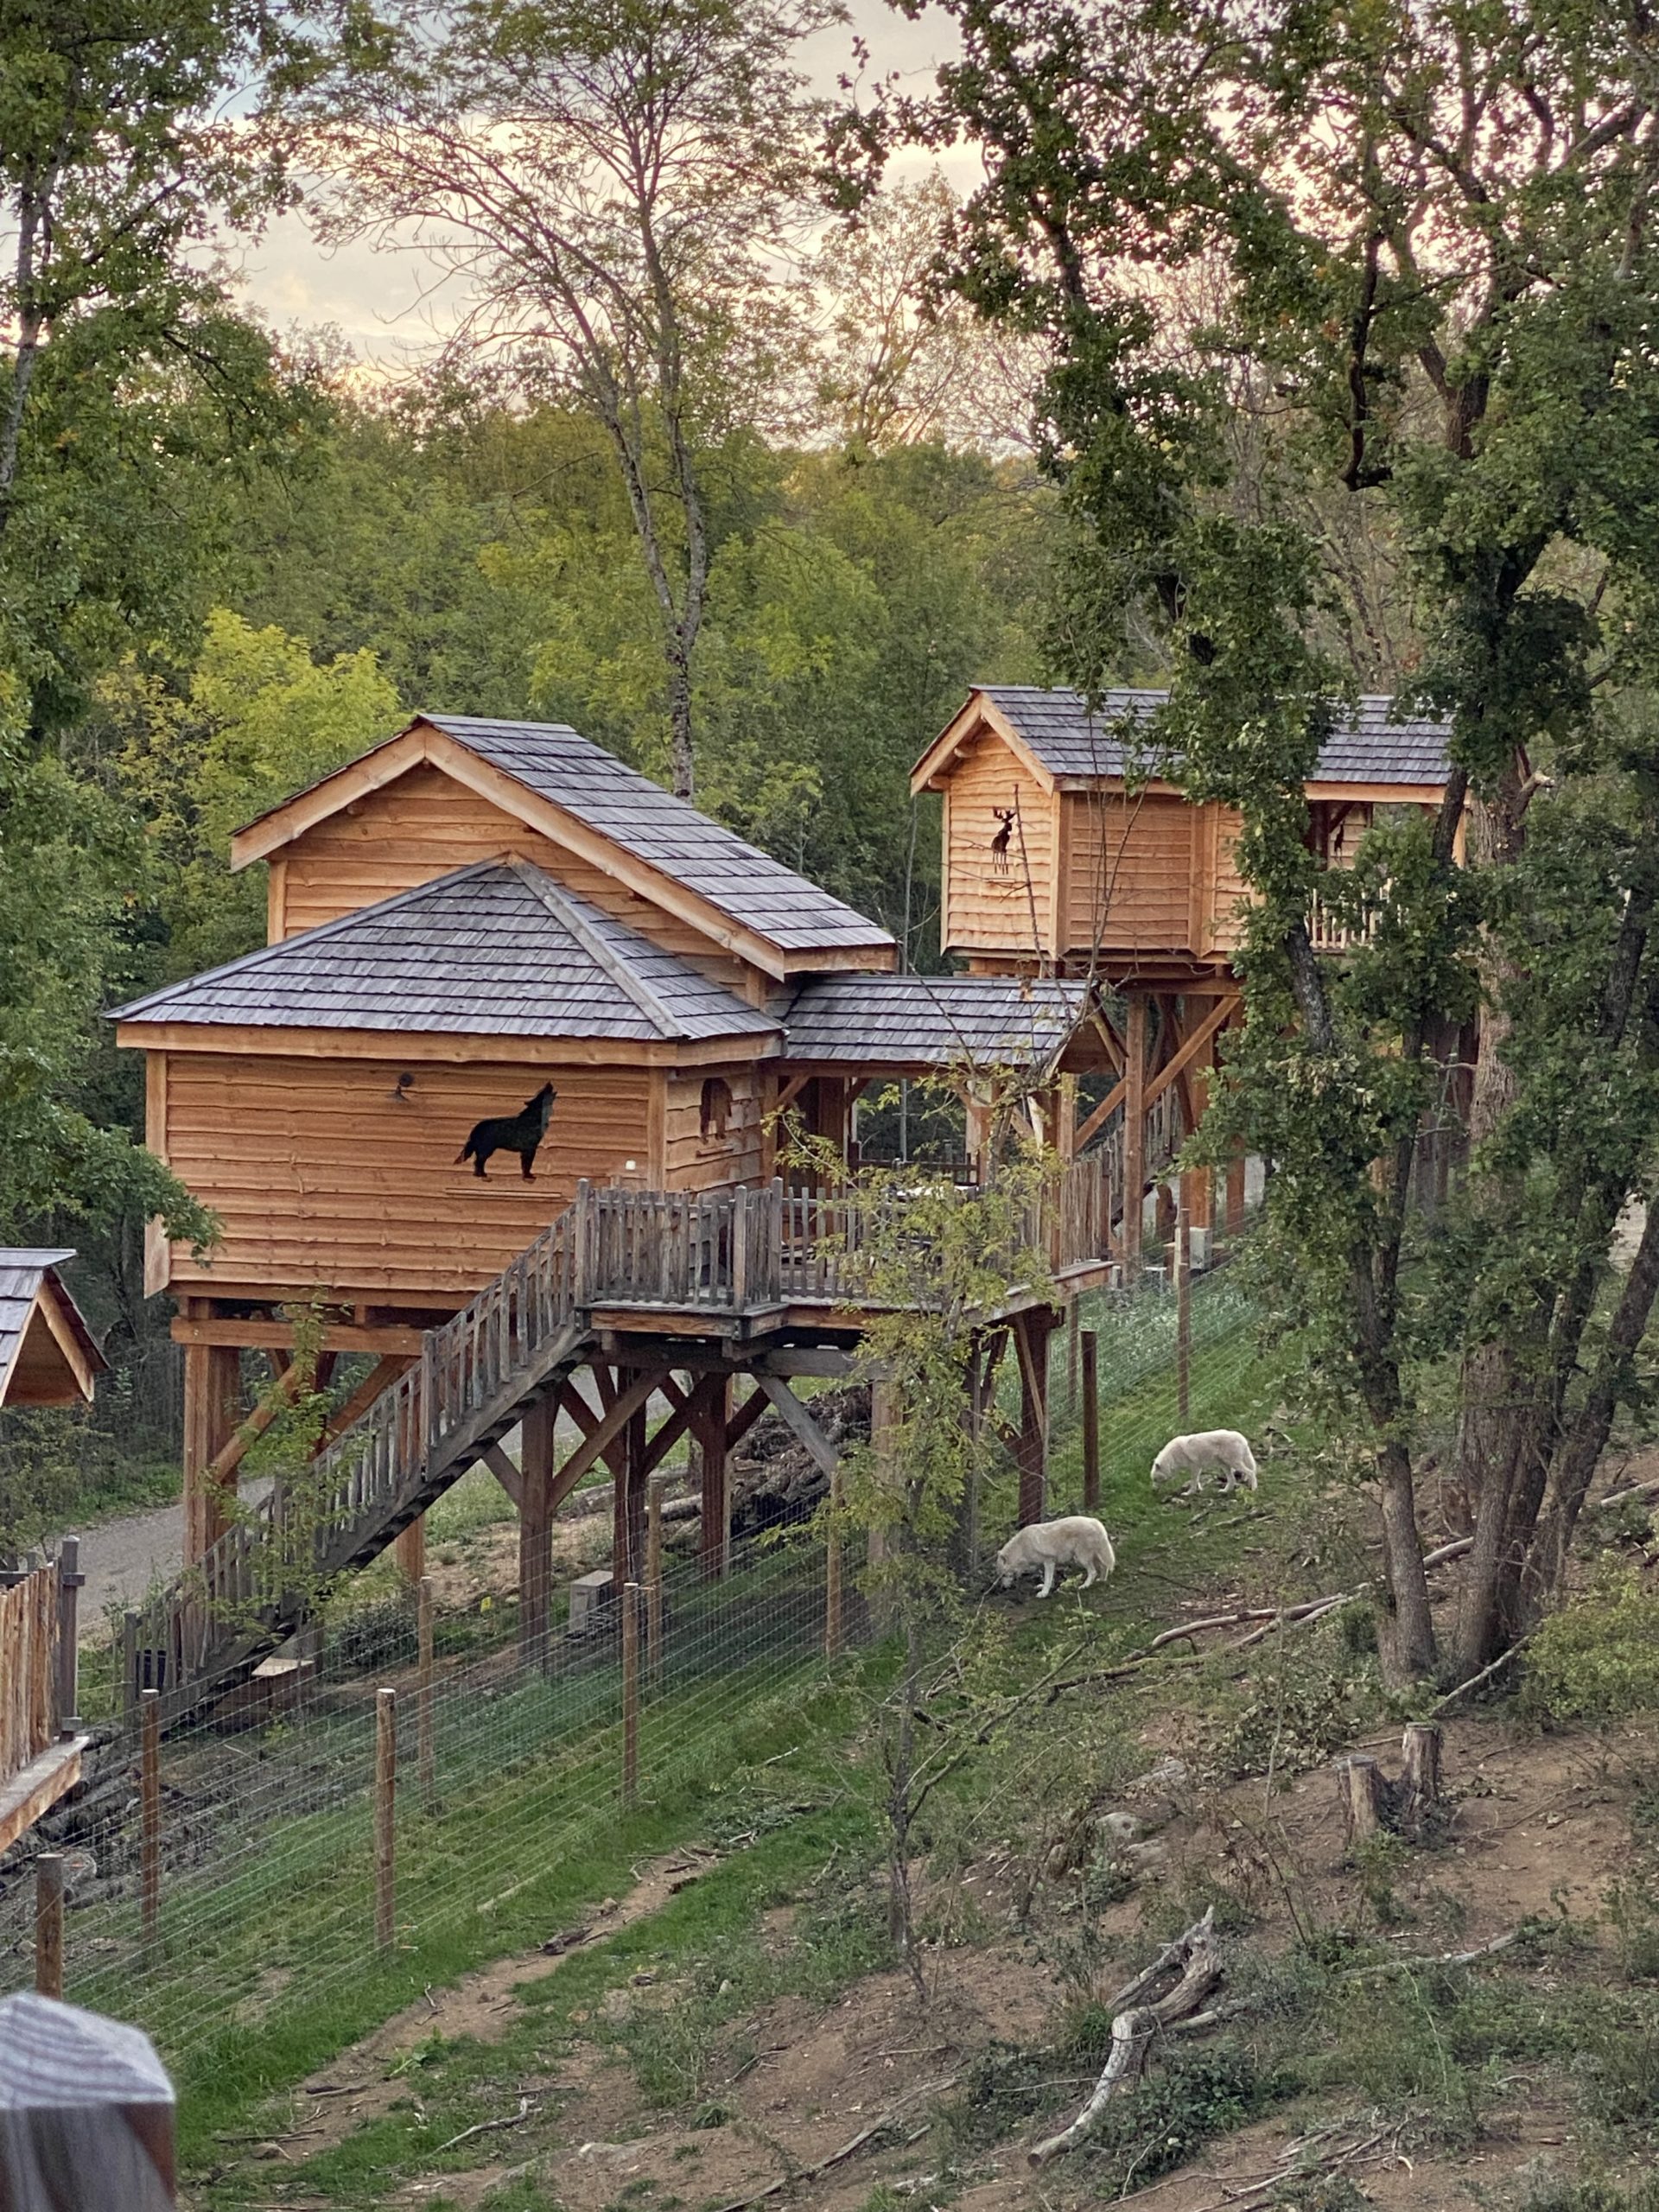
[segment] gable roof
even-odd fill
[[[981,701],[988,703],[1049,781],[1062,782],[1122,777],[1128,765],[1133,737],[1169,699],[1166,690],[1120,689],[1108,691],[1092,713],[1083,696],[1071,690],[998,685],[977,688],[963,709],[917,764],[912,786],[918,789],[937,776],[974,727],[973,708]],[[1387,696],[1367,696],[1343,712],[1343,719],[1322,750],[1313,782],[1319,784],[1440,787],[1448,775],[1447,725],[1422,718],[1397,717]]]
[[[92,1378],[107,1369],[107,1362],[74,1301],[57,1273],[61,1264],[75,1257],[73,1249],[0,1248],[0,1403],[6,1400],[32,1328],[44,1331],[70,1381],[60,1393],[47,1400],[31,1391],[29,1402],[67,1403],[91,1396]],[[62,1341],[66,1335],[79,1357],[78,1360]]]
[[[816,976],[801,985],[785,1015],[787,1057],[791,1061],[844,1063],[873,1071],[945,1066],[963,1060],[1024,1066],[1048,1065],[1063,1051],[1086,1010],[1090,987],[1084,980],[904,975]]]
[[[658,1042],[757,1035],[776,1027],[768,1015],[524,861],[481,861],[131,1002],[112,1016],[120,1021]]]
[[[565,725],[423,713],[404,732],[245,825],[232,842],[233,866],[262,857],[349,801],[423,759],[453,771],[456,764],[443,740],[508,780],[505,803],[512,807],[515,790],[537,804],[521,817],[605,864],[604,849],[635,865],[614,871],[632,887],[659,902],[671,885],[784,957],[777,971],[806,964],[801,955],[863,955],[867,964],[886,964],[894,942],[880,926]],[[437,744],[416,742],[427,732],[435,733]]]

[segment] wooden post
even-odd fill
[[[142,1691],[140,1697],[141,1756],[141,1859],[140,1867],[141,1926],[144,1942],[154,1943],[159,1933],[162,1840],[162,1804],[160,1764],[160,1693],[153,1688]]]
[[[225,1531],[229,1522],[225,1510],[226,1493],[235,1494],[235,1471],[220,1482],[210,1472],[219,1454],[232,1440],[239,1422],[240,1355],[234,1346],[187,1344],[185,1349],[183,1468],[184,1508],[184,1564],[195,1564]]]
[[[1043,1520],[1045,1509],[1048,1435],[1048,1344],[1055,1317],[1047,1308],[1035,1307],[1016,1317],[1013,1324],[1021,1381],[1021,1419],[1017,1452],[1019,1472],[1018,1523],[1021,1528]]]
[[[373,1822],[374,1833],[375,1942],[382,1951],[391,1948],[395,1936],[395,1809],[397,1755],[396,1690],[383,1686],[377,1690]]]
[[[1100,1503],[1099,1427],[1097,1333],[1090,1329],[1081,1333],[1081,1352],[1083,1403],[1083,1503],[1085,1513],[1094,1513]]]
[[[1066,1377],[1066,1407],[1068,1416],[1075,1415],[1077,1407],[1079,1380],[1080,1340],[1080,1303],[1074,1296],[1067,1307]]]
[[[417,1653],[416,1725],[418,1787],[423,1808],[429,1815],[436,1808],[435,1733],[435,1677],[433,1590],[429,1578],[423,1577],[416,1588]]]
[[[648,1480],[646,1463],[649,1448],[649,1400],[641,1404],[626,1425],[623,1433],[623,1474],[621,1484],[626,1534],[626,1580],[641,1585],[645,1577]]]
[[[1244,1221],[1246,1163],[1244,1154],[1240,1150],[1230,1154],[1227,1161],[1225,1187],[1225,1230],[1230,1240],[1242,1233]]]
[[[1190,1230],[1185,1205],[1185,1179],[1181,1180],[1174,1243],[1174,1268],[1177,1299],[1177,1377],[1178,1417],[1182,1432],[1187,1429],[1191,1414],[1191,1319]]]
[[[1369,1754],[1355,1753],[1337,1759],[1334,1770],[1344,1821],[1348,1855],[1382,1830],[1389,1787],[1376,1759]]]
[[[839,1459],[830,1478],[826,1535],[824,1644],[825,1656],[832,1661],[841,1654],[842,1635],[842,1539],[837,1518],[841,1503],[842,1480]]]
[[[78,1688],[78,1600],[86,1577],[79,1570],[79,1538],[73,1535],[63,1537],[59,1549],[59,1599],[57,1707],[60,1734],[67,1738],[79,1732]]]
[[[14,2212],[165,2212],[175,2204],[174,2092],[153,2047],[142,2031],[29,1991],[0,1999],[0,2083],[5,2090],[5,2126],[0,2129],[0,2203]]]
[[[630,1580],[622,1591],[622,1709],[623,1728],[622,1792],[624,1804],[630,1807],[635,1802],[638,1787],[639,1711],[639,1585]]]
[[[35,1961],[35,1991],[41,1996],[61,2000],[63,1992],[64,1859],[60,1852],[41,1853],[36,1859]]]
[[[1142,991],[1128,994],[1125,1039],[1125,1090],[1123,1140],[1124,1211],[1122,1247],[1125,1284],[1131,1288],[1139,1281],[1141,1268],[1142,1217],[1145,1194],[1145,1103],[1147,1014],[1147,999]]]
[[[392,1546],[395,1566],[404,1582],[410,1586],[417,1586],[425,1574],[425,1522],[424,1515],[418,1516],[397,1535]]]
[[[728,1432],[732,1409],[733,1377],[717,1373],[705,1377],[698,1388],[698,1404],[693,1425],[699,1443],[702,1463],[702,1515],[699,1544],[700,1569],[704,1579],[724,1579],[728,1572],[730,1516]]]
[[[654,1688],[660,1683],[663,1662],[664,1592],[663,1585],[663,1534],[662,1514],[666,1477],[657,1476],[650,1481],[647,1496],[646,1566],[646,1678]]]
[[[550,1390],[536,1400],[525,1412],[521,1424],[522,1459],[518,1529],[518,1648],[522,1664],[547,1667],[550,1649],[551,1517],[550,1504],[556,1469],[556,1393]]]

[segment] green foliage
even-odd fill
[[[1659,1600],[1632,1572],[1611,1560],[1601,1568],[1590,1589],[1544,1622],[1533,1638],[1527,1655],[1526,1695],[1535,1709],[1554,1719],[1603,1723],[1659,1706]]]

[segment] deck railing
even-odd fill
[[[580,1184],[575,1202],[449,1322],[425,1332],[420,1358],[314,1460],[302,1484],[277,1484],[225,1531],[175,1587],[127,1618],[125,1672],[130,1689],[178,1688],[211,1674],[240,1641],[270,1649],[276,1627],[304,1615],[307,1586],[369,1557],[513,1421],[560,1368],[579,1363],[595,1308],[756,1313],[789,1301],[832,1306],[855,1302],[873,1206],[903,1205],[903,1192],[789,1193],[777,1182],[715,1195],[594,1189]],[[1027,1222],[1026,1243],[1056,1272],[1104,1259],[1113,1211],[1110,1162],[1099,1152],[1071,1162]]]

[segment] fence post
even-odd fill
[[[141,1756],[141,1927],[145,1943],[154,1942],[159,1932],[162,1834],[162,1805],[160,1765],[160,1692],[151,1688],[140,1692]]]
[[[137,1611],[130,1610],[124,1613],[121,1642],[122,1662],[124,1672],[123,1699],[123,1713],[130,1724],[133,1720],[138,1695],[137,1663],[139,1618]]]
[[[573,1243],[572,1263],[572,1304],[578,1309],[590,1304],[591,1255],[590,1250],[591,1184],[586,1177],[576,1183],[572,1220]]]
[[[60,1734],[67,1738],[79,1732],[78,1688],[78,1599],[86,1578],[79,1570],[79,1538],[72,1535],[63,1538],[59,1552],[58,1698]]]
[[[747,1301],[747,1262],[748,1188],[741,1184],[734,1193],[731,1227],[732,1301],[734,1310],[741,1311]]]
[[[1093,1512],[1100,1503],[1098,1372],[1098,1341],[1096,1331],[1086,1330],[1080,1332],[1082,1387],[1084,1503],[1085,1512]]]
[[[840,1655],[842,1630],[842,1541],[837,1516],[841,1502],[841,1470],[839,1459],[830,1477],[826,1537],[824,1643],[825,1656],[832,1660]]]
[[[662,1672],[664,1609],[662,1512],[666,1477],[658,1476],[651,1478],[647,1496],[646,1571],[647,1601],[645,1668],[647,1679],[654,1687],[659,1684]]]
[[[387,1686],[377,1689],[374,1796],[375,1941],[381,1950],[391,1948],[395,1936],[395,1808],[397,1758],[396,1690]]]
[[[623,1738],[622,1794],[624,1805],[633,1805],[638,1788],[639,1701],[639,1585],[631,1580],[624,1586],[622,1615],[622,1679]]]
[[[423,1807],[429,1815],[435,1810],[436,1791],[434,1734],[435,1655],[433,1592],[430,1579],[423,1577],[417,1586],[416,1599],[417,1645],[417,1690],[416,1719],[418,1786]]]
[[[64,1856],[55,1852],[41,1853],[36,1859],[35,1962],[35,1991],[41,1996],[61,2000],[63,1986]]]
[[[1175,1242],[1175,1268],[1177,1298],[1177,1372],[1179,1421],[1185,1431],[1190,1418],[1191,1328],[1190,1236],[1183,1182],[1178,1185],[1178,1208]]]

